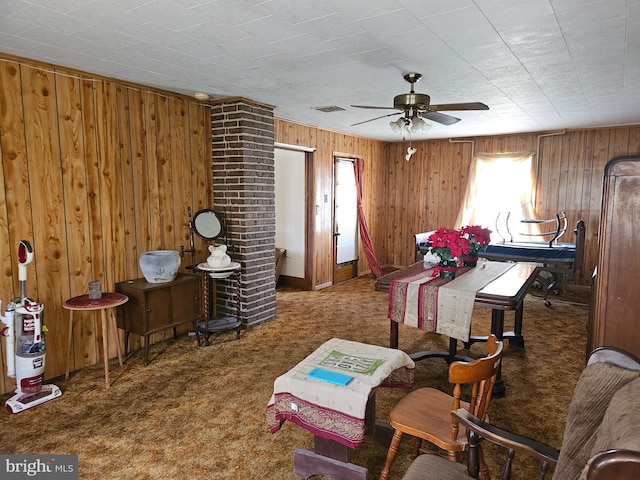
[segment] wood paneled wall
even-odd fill
[[[377,256],[382,266],[404,266],[414,261],[414,233],[433,230],[443,226],[453,226],[465,191],[471,159],[474,153],[536,152],[538,165],[536,208],[539,218],[549,218],[559,211],[566,211],[571,228],[581,219],[586,222],[586,246],[584,267],[573,283],[579,285],[589,285],[592,272],[597,262],[597,241],[604,167],[607,161],[615,156],[640,152],[640,126],[525,134],[414,142],[417,151],[408,163],[405,159],[407,144],[377,142],[284,121],[276,121],[276,141],[315,148],[314,184],[316,204],[323,205],[315,220],[315,287],[331,283],[332,243],[331,204],[322,204],[323,195],[331,193],[332,169],[332,151],[362,155],[365,160],[365,207]],[[369,270],[361,250],[359,272]],[[572,241],[572,233],[568,232],[563,240]]]
[[[187,208],[213,207],[212,183],[210,110],[187,97],[80,73],[26,60],[0,56],[0,153],[2,161],[0,172],[0,262],[4,273],[0,278],[0,297],[3,301],[3,312],[7,302],[19,295],[17,268],[17,247],[20,240],[28,240],[34,248],[35,259],[28,269],[26,294],[44,304],[47,336],[46,379],[62,374],[65,369],[69,313],[61,306],[67,298],[86,293],[91,280],[101,281],[103,291],[113,291],[115,282],[141,277],[138,262],[140,252],[156,249],[180,250],[181,245],[189,246]],[[76,369],[101,361],[101,331],[92,314],[75,313],[71,368]],[[0,392],[15,389],[15,381],[2,374]],[[208,256],[204,244],[197,242],[199,261]],[[1,361],[5,373],[5,343],[3,339]],[[170,330],[154,336],[154,341],[172,334]],[[112,336],[110,357],[116,354]],[[134,338],[132,347],[137,348],[139,339]]]

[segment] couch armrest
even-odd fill
[[[597,454],[590,460],[586,480],[616,479],[623,479],[640,478],[640,452],[631,450],[608,450]]]
[[[627,352],[613,347],[599,347],[593,350],[589,356],[587,364],[599,363],[602,362],[611,363],[620,367],[632,370],[640,370],[640,360]]]

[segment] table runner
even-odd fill
[[[315,351],[286,373],[278,377],[274,383],[274,392],[267,405],[266,418],[270,431],[275,434],[280,428],[286,419],[320,437],[336,441],[351,448],[355,448],[361,444],[364,439],[366,405],[372,390],[378,386],[410,388],[413,384],[414,363],[406,353],[400,350],[334,338],[323,344]],[[347,355],[383,360],[371,374],[343,370],[321,364],[332,352],[340,352]],[[308,377],[307,373],[316,367],[349,375],[355,377],[345,386],[336,385]]]
[[[454,280],[446,280],[433,275],[435,266],[415,274],[393,280],[390,284],[389,295],[388,317],[393,321],[409,325],[420,329],[445,335],[464,341],[469,341],[472,312],[477,292],[512,268],[515,264],[502,262],[479,262],[477,267],[473,268],[464,267],[459,270]]]

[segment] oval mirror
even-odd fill
[[[193,226],[196,234],[205,240],[213,240],[219,236],[222,231],[222,223],[214,211],[209,209],[203,209],[196,212],[193,218]]]

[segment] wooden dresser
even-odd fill
[[[599,346],[608,346],[620,348],[640,358],[640,294],[637,289],[640,282],[640,191],[640,156],[626,156],[614,158],[605,167],[602,207],[599,229],[599,256],[592,294],[592,310],[590,316],[587,349],[590,351]]]
[[[162,283],[149,283],[143,278],[116,283],[116,291],[129,296],[129,301],[117,309],[117,323],[119,328],[125,330],[125,354],[128,353],[128,346],[129,332],[144,337],[144,365],[148,365],[149,336],[154,333],[172,327],[176,337],[176,327],[183,324],[190,323],[196,328],[196,323],[202,319],[201,306],[201,291],[200,276],[178,273],[174,281]]]

